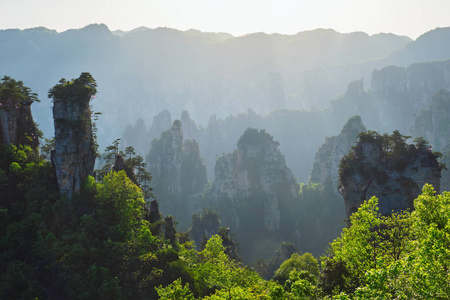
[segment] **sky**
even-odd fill
[[[126,31],[143,26],[151,28],[169,27],[181,30],[196,29],[208,32],[227,32],[237,36],[257,32],[290,34],[318,28],[332,28],[341,33],[361,31],[371,34],[382,32],[408,36],[414,39],[424,33],[437,27],[450,27],[450,0],[271,0],[0,0],[0,29],[18,28],[22,29],[42,26],[62,32],[68,29],[80,28],[93,23],[104,23],[112,30],[122,30]]]

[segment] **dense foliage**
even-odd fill
[[[378,213],[377,198],[366,201],[351,217],[350,224],[330,246],[329,255],[321,258],[322,267],[319,273],[318,261],[309,253],[299,254],[293,244],[284,241],[277,249],[278,258],[274,263],[263,260],[252,269],[242,264],[237,256],[229,228],[219,227],[220,222],[216,211],[208,210],[193,216],[191,232],[214,231],[218,233],[202,240],[199,251],[185,234],[176,233],[171,217],[161,218],[155,200],[147,207],[138,167],[146,168],[131,146],[120,154],[117,140],[107,150],[105,156],[108,166],[98,178],[88,177],[81,190],[70,200],[60,198],[54,167],[47,159],[53,143],[49,140],[43,155],[28,145],[0,145],[0,299],[243,299],[447,299],[450,292],[448,273],[450,266],[450,192],[436,195],[431,185],[425,185],[422,193],[414,202],[414,212],[406,211],[383,216]],[[436,156],[423,139],[416,139],[416,146],[406,146],[405,137],[396,132],[391,136],[381,136],[371,131],[360,136],[360,140],[374,142],[381,147],[383,155],[394,158],[392,164],[401,169],[404,164],[404,157],[425,149],[427,155]],[[301,199],[316,199],[329,196],[319,185],[302,186]],[[90,77],[83,73],[81,77],[82,92],[90,98],[95,89]],[[250,218],[261,217],[249,206],[242,216],[244,227]],[[58,84],[51,92],[56,98],[61,100]],[[61,80],[65,94],[72,84]],[[123,169],[118,167],[118,157],[125,157]],[[345,159],[352,160],[358,153],[358,147]],[[331,214],[324,209],[321,213],[325,219]],[[265,141],[267,133],[260,131]],[[145,183],[150,186],[150,174]]]
[[[449,237],[450,193],[435,195],[432,186],[426,186],[415,202],[415,211],[383,216],[377,214],[377,200],[373,198],[365,203],[351,218],[352,225],[344,230],[341,236],[332,243],[329,256],[322,258],[322,273],[318,275],[317,262],[310,254],[293,254],[275,273],[278,282],[264,280],[259,275],[228,256],[221,237],[214,234],[199,253],[190,243],[182,244],[166,240],[158,225],[150,223],[142,192],[122,171],[109,173],[97,184],[92,177],[86,181],[83,191],[70,202],[59,199],[53,168],[48,162],[40,159],[36,152],[29,147],[15,146],[2,146],[0,155],[2,201],[1,206],[0,272],[1,276],[0,295],[8,299],[29,298],[62,299],[126,299],[130,298],[151,299],[159,295],[160,299],[187,299],[191,298],[220,299],[301,299],[331,297],[338,299],[396,298],[401,299],[444,299],[450,292],[447,276],[450,241]]]
[[[246,299],[267,298],[270,290],[278,284],[266,282],[255,273],[231,258],[221,236],[227,237],[227,232],[212,236],[200,253],[194,250],[190,243],[180,244],[177,239],[172,242],[166,239],[158,224],[150,222],[149,212],[145,207],[143,193],[126,175],[124,171],[111,171],[99,183],[89,176],[81,193],[76,195],[72,201],[60,200],[53,168],[49,162],[41,159],[31,147],[1,146],[1,182],[2,198],[1,204],[0,259],[1,277],[0,294],[2,298],[13,299],[26,298],[63,299],[155,299],[157,292],[162,299],[173,299],[173,293],[181,293],[183,299],[189,295],[214,299],[242,296]],[[185,291],[178,291],[180,285]]]
[[[4,76],[0,81],[0,109],[2,112],[2,122],[0,125],[0,143],[4,143],[8,144],[12,142],[16,144],[28,145],[33,148],[37,148],[39,143],[39,138],[42,137],[42,132],[38,129],[38,125],[33,120],[31,113],[30,105],[34,102],[40,102],[36,93],[32,92],[30,88],[24,85],[23,81],[18,81],[8,76]],[[5,135],[7,131],[9,135]]]
[[[40,102],[37,94],[32,92],[30,88],[24,85],[22,81],[18,81],[8,76],[4,76],[0,82],[0,105],[5,105],[9,100],[16,104],[21,104],[25,102]]]
[[[57,100],[66,100],[74,98],[80,101],[88,99],[88,100],[92,97],[97,93],[97,84],[95,80],[89,72],[83,72],[78,78],[67,81],[65,78],[62,78],[57,85],[56,85],[48,91],[48,97]]]
[[[145,199],[147,200],[154,196],[152,194],[152,189],[150,186],[150,182],[152,178],[149,171],[147,169],[146,164],[142,156],[136,154],[133,147],[131,146],[126,147],[125,151],[119,150],[120,139],[116,139],[112,144],[106,147],[102,155],[100,154],[101,168],[96,170],[96,178],[103,179],[112,170],[119,171],[124,170],[129,179],[141,188],[144,193]]]
[[[264,130],[263,129],[259,130],[254,128],[248,128],[240,138],[237,144],[239,146],[238,147],[242,145],[261,145],[265,143],[269,143],[273,142],[273,136],[272,136]]]
[[[338,299],[447,299],[450,292],[450,286],[448,282],[448,272],[450,257],[449,251],[450,241],[449,234],[450,194],[446,192],[436,196],[432,186],[426,185],[423,189],[423,193],[414,202],[415,211],[411,212],[404,212],[381,217],[378,213],[377,198],[370,198],[351,218],[351,227],[344,229],[342,235],[332,243],[329,256],[322,261],[323,272],[319,286],[323,293]]]
[[[160,203],[161,212],[169,213],[175,217],[183,229],[188,229],[193,209],[188,206],[188,198],[203,191],[204,187],[207,183],[207,178],[206,167],[200,154],[198,143],[194,140],[183,140],[183,130],[180,120],[175,120],[171,128],[161,133],[160,137],[153,140],[151,144],[151,149],[147,149],[148,153],[146,159],[148,166],[148,170],[152,172],[154,188],[154,193]]]
[[[372,131],[361,132],[358,136],[359,140],[356,146],[352,147],[352,149],[341,161],[339,168],[339,177],[341,181],[339,186],[353,174],[358,173],[364,178],[374,177],[378,181],[382,182],[387,180],[387,176],[383,169],[402,170],[415,158],[425,153],[425,155],[435,159],[441,157],[441,153],[433,151],[427,141],[422,138],[415,138],[415,144],[407,144],[407,140],[411,137],[400,134],[396,129],[391,135],[387,134],[382,135],[376,132]],[[364,164],[357,164],[363,157],[363,148],[369,144],[376,148],[378,154],[377,161],[379,165],[375,168],[367,169]],[[442,164],[440,168],[444,167]]]
[[[324,185],[317,183],[300,184],[299,200],[295,208],[297,217],[296,222],[298,232],[300,232],[302,239],[302,243],[298,246],[300,250],[310,252],[319,257],[327,247],[330,242],[338,236],[345,225],[345,205],[343,205],[342,197],[337,193],[336,188],[332,183],[331,179],[327,178]]]
[[[60,200],[53,167],[46,161],[39,159],[36,153],[29,148],[12,146],[2,148],[1,185],[2,192],[1,211],[1,272],[2,282],[0,295],[7,299],[36,297],[49,299],[74,298],[90,299],[111,297],[117,299],[131,295],[145,293],[154,294],[153,287],[158,281],[164,282],[163,270],[167,267],[168,262],[177,259],[177,255],[163,249],[164,241],[151,233],[150,225],[146,219],[143,196],[141,190],[129,180],[123,171],[109,173],[98,185],[92,177],[87,180],[84,190],[72,201]],[[148,281],[151,276],[155,281]]]

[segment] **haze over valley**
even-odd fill
[[[0,11],[0,135],[0,299],[404,299],[444,299],[450,296],[448,278],[450,237],[450,171],[450,28],[442,16],[447,4],[420,5],[412,0],[408,11],[391,2],[348,1],[340,6],[322,0],[314,4],[233,2],[213,8],[201,0],[190,3],[153,2],[126,5],[112,0],[108,8],[96,0],[88,4],[72,3],[74,18],[61,19],[68,6],[54,4],[51,19],[46,10],[35,28],[37,17],[29,13],[36,3],[27,3],[22,24]],[[14,4],[6,3],[5,10],[16,11]],[[197,23],[200,29],[186,29]],[[374,11],[384,12],[377,19]]]
[[[112,32],[104,25],[90,25],[82,29],[60,33],[42,28],[23,30],[5,30],[0,32],[3,57],[0,66],[4,73],[24,81],[44,100],[49,85],[63,77],[71,78],[88,68],[99,83],[99,92],[93,104],[94,110],[103,113],[98,121],[99,143],[103,148],[122,135],[127,125],[135,126],[137,119],[144,119],[145,127],[151,127],[155,116],[166,109],[177,120],[185,110],[199,129],[185,134],[202,134],[216,120],[226,122],[226,117],[247,119],[232,132],[225,133],[229,139],[216,149],[198,136],[202,154],[207,161],[209,179],[213,176],[214,161],[216,156],[231,150],[235,142],[248,126],[268,129],[279,142],[296,177],[303,183],[307,180],[315,152],[326,136],[335,135],[351,115],[368,113],[367,120],[373,130],[391,131],[396,129],[409,130],[411,116],[426,106],[434,92],[448,85],[444,73],[445,69],[422,65],[440,79],[417,93],[402,87],[403,96],[423,97],[412,102],[414,106],[401,124],[389,124],[398,121],[396,116],[385,117],[381,111],[378,116],[355,102],[344,108],[345,97],[340,99],[340,95],[346,94],[348,85],[355,80],[362,80],[361,90],[371,92],[385,87],[378,87],[380,81],[387,80],[377,76],[386,66],[395,65],[412,69],[412,80],[421,80],[420,66],[411,64],[446,59],[449,29],[437,29],[424,34],[415,41],[390,34],[367,35],[363,33],[341,34],[331,30],[319,29],[294,35],[269,35],[261,33],[237,37],[226,34],[203,33],[192,29],[185,32],[166,28],[152,29],[142,28],[129,32]],[[47,137],[51,137],[53,129],[48,100],[33,106],[35,118]],[[162,124],[155,124],[154,133],[147,137],[144,148],[131,141],[140,137],[124,136],[124,141],[137,148],[141,155],[147,154],[151,140],[170,127],[171,121]],[[283,124],[288,119],[281,117],[281,122],[270,120],[286,114],[295,118],[296,126]],[[374,104],[389,114],[392,110],[380,99]],[[307,144],[301,135],[304,131],[309,137]],[[317,131],[312,137],[306,127]],[[391,91],[376,91],[379,95]],[[293,140],[294,131],[299,138]],[[35,76],[42,73],[49,76]]]

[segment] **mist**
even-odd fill
[[[338,162],[355,143],[357,134],[348,139],[343,128],[355,116],[359,116],[366,129],[383,133],[397,130],[412,137],[424,136],[434,144],[436,150],[447,149],[445,114],[437,113],[448,97],[443,91],[450,88],[450,28],[437,28],[413,40],[408,37],[382,33],[370,35],[363,32],[341,33],[331,29],[316,29],[291,35],[255,33],[237,37],[227,33],[202,32],[194,29],[184,31],[168,28],[151,29],[142,27],[129,31],[112,31],[104,24],[93,24],[80,29],[72,29],[60,33],[42,27],[24,30],[0,30],[0,73],[24,81],[43,101],[32,106],[34,117],[46,137],[51,138],[54,132],[48,89],[62,78],[73,78],[88,70],[98,83],[98,93],[92,102],[93,110],[102,114],[96,123],[100,148],[104,149],[116,139],[121,137],[120,150],[130,146],[147,161],[148,170],[153,176],[155,198],[161,203],[161,213],[175,216],[180,230],[191,231],[195,213],[201,221],[202,208],[217,210],[217,222],[232,229],[242,246],[245,262],[250,263],[261,257],[267,258],[286,240],[299,249],[321,255],[343,227],[345,205],[336,188]],[[259,144],[248,138],[248,144],[241,143],[250,127],[269,139],[255,138]],[[288,198],[279,186],[294,192]],[[262,228],[253,240],[253,230]],[[197,236],[205,229],[198,225]],[[258,252],[260,245],[266,245],[264,251]],[[263,207],[258,211],[252,210],[252,206]],[[335,142],[345,138],[345,144]]]

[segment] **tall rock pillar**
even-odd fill
[[[382,135],[372,131],[368,131],[359,134],[359,141],[341,161],[339,169],[340,191],[344,199],[348,219],[366,200],[374,196],[378,197],[379,214],[388,215],[392,213],[414,208],[413,202],[421,192],[422,187],[427,183],[432,184],[439,193],[442,164],[441,166],[437,160],[439,155],[433,152],[425,140],[418,138],[415,145],[405,143],[408,137],[401,135],[398,131],[394,131],[392,135]]]
[[[24,86],[22,81],[17,81],[5,75],[0,82],[0,143],[8,145],[27,145],[32,147],[33,149],[37,149],[39,145],[39,139],[40,133],[33,120],[30,106],[35,101],[39,101],[36,94],[31,92],[31,91],[28,87]]]
[[[49,97],[53,99],[53,112],[55,132],[55,148],[52,158],[52,163],[54,164],[61,197],[72,199],[74,193],[79,192],[83,183],[88,176],[93,174],[96,154],[95,143],[93,136],[91,114],[89,103],[95,94],[97,85],[92,76],[88,73],[82,73],[79,78],[68,81],[63,79],[49,91]]]

